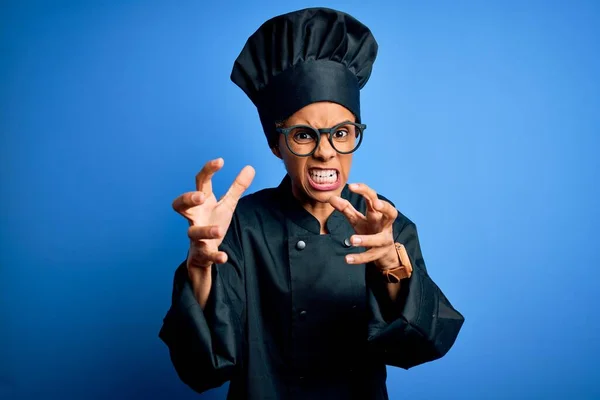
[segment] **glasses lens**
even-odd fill
[[[318,132],[313,129],[309,127],[297,127],[292,129],[286,137],[287,144],[291,151],[299,155],[308,155],[316,148],[318,136]]]
[[[346,125],[341,125],[331,132],[331,139],[333,146],[338,152],[343,153],[348,153],[352,152],[357,148],[361,141],[362,131],[359,127],[352,124],[344,124]]]

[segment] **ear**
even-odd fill
[[[271,147],[271,150],[274,155],[280,159],[282,159],[282,158],[278,143],[275,146]]]

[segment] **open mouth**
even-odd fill
[[[308,172],[309,182],[314,189],[321,190],[331,190],[336,189],[339,185],[339,171],[335,169],[329,169],[311,168]]]

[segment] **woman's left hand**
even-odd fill
[[[352,192],[362,195],[366,201],[366,216],[356,210],[349,201],[337,196],[332,196],[328,202],[337,210],[344,214],[357,233],[350,238],[352,245],[367,247],[367,251],[362,253],[347,255],[345,260],[350,264],[365,264],[371,262],[375,264],[378,268],[383,270],[399,266],[398,252],[396,252],[393,234],[393,223],[398,215],[398,211],[389,203],[378,198],[376,192],[365,184],[350,184],[349,188]]]

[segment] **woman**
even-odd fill
[[[360,145],[365,127],[360,120],[360,90],[368,80],[378,47],[369,29],[350,16],[332,9],[302,9],[267,21],[249,39],[235,63],[231,79],[242,88],[256,106],[272,153],[283,160],[287,173],[279,187],[263,190],[241,198],[255,175],[251,166],[245,167],[222,199],[218,202],[210,186],[213,176],[223,165],[222,158],[207,163],[196,177],[196,190],[177,197],[172,207],[189,221],[190,251],[175,273],[172,303],[159,336],[168,345],[173,363],[181,379],[198,393],[230,381],[229,399],[387,399],[385,364],[407,368],[442,357],[454,343],[464,320],[429,277],[421,253],[415,225],[395,209],[394,205],[365,184],[347,184],[354,152]]]

